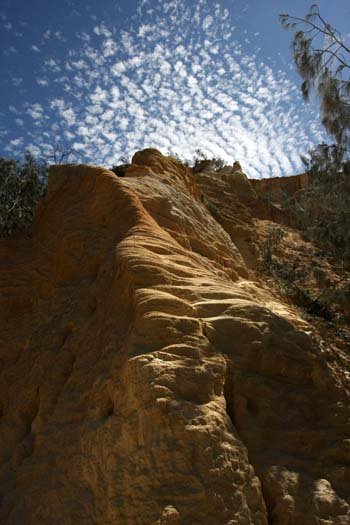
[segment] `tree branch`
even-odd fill
[[[291,16],[287,14],[288,19],[297,21],[299,23],[306,24],[310,26],[315,30],[325,35],[334,39],[334,41],[338,43],[346,52],[350,54],[350,48],[349,48],[336,36],[334,31],[332,27],[332,31],[327,30],[320,27],[314,23],[309,20],[307,20],[297,17]],[[318,15],[320,19],[324,25],[326,28],[328,24],[325,23],[322,18]]]

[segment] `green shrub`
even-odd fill
[[[118,177],[124,177],[127,169],[130,165],[129,163],[125,163],[120,165],[115,165],[110,168],[111,171],[115,173]]]
[[[341,259],[345,267],[350,268],[350,50],[345,38],[321,16],[318,5],[314,2],[304,17],[281,14],[280,19],[284,28],[293,30],[292,53],[297,70],[303,81],[301,89],[306,101],[313,91],[319,99],[321,122],[327,132],[334,140],[333,144],[321,143],[309,152],[309,158],[302,157],[307,171],[313,178],[313,182],[301,195],[296,203],[296,214],[302,227],[310,238]]]
[[[293,287],[292,298],[296,305],[301,307],[308,313],[313,316],[319,317],[329,321],[333,319],[333,313],[329,305],[321,300],[319,297],[314,298],[312,295],[310,290],[302,286],[295,284]]]
[[[195,152],[195,156],[192,162],[192,166],[191,167],[194,172],[199,171],[199,169],[204,161],[209,161],[213,170],[213,171],[217,172],[222,170],[226,165],[225,161],[219,157],[215,157],[210,159],[207,156],[202,150],[198,149]]]
[[[5,238],[16,232],[26,233],[30,232],[34,209],[38,201],[44,194],[47,187],[47,164],[40,164],[29,152],[25,152],[25,161],[21,162],[0,158],[0,237]]]
[[[286,233],[280,228],[273,228],[267,237],[262,248],[263,266],[264,271],[273,277],[275,281],[287,296],[291,298],[294,304],[302,308],[307,313],[313,316],[329,321],[333,319],[333,313],[331,308],[327,301],[322,298],[322,293],[318,297],[314,297],[312,291],[298,282],[306,277],[306,268],[299,268],[290,260],[283,257],[283,251],[281,247],[281,241]]]
[[[263,247],[262,252],[264,263],[266,267],[270,267],[274,260],[274,256],[278,255],[279,250],[279,246],[284,236],[284,231],[280,228],[273,228],[270,232],[265,241]]]
[[[298,197],[294,204],[294,213],[299,225],[309,239],[317,244],[325,251],[337,257],[343,264],[345,268],[349,268],[350,264],[350,177],[341,171],[337,174],[331,173],[318,174],[313,181]]]

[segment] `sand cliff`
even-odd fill
[[[0,306],[3,322],[0,345],[0,524],[13,525],[347,525],[350,521],[350,474],[349,367],[347,355],[328,347],[294,307],[277,297],[255,272],[259,251],[253,209],[259,210],[258,189],[239,171],[214,174],[208,170],[194,174],[176,160],[149,149],[136,154],[123,179],[102,168],[87,166],[56,166],[51,169],[49,191],[37,208],[32,239],[0,242],[1,261]]]

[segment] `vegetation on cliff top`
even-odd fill
[[[0,158],[0,238],[6,237],[18,233],[25,234],[29,232],[31,227],[34,209],[39,199],[44,195],[47,185],[47,164],[38,162],[29,152],[26,152],[24,161],[22,162]]]
[[[311,92],[315,91],[319,99],[322,123],[326,130],[335,139],[335,144],[329,146],[332,150],[333,165],[339,169],[350,159],[350,48],[346,45],[343,36],[327,22],[322,18],[317,4],[313,4],[304,19],[286,14],[279,15],[283,28],[295,30],[292,46],[293,57],[297,70],[303,81],[301,87],[304,98],[308,100]],[[327,150],[324,146],[323,151]]]
[[[328,251],[333,251],[343,262],[344,266],[349,266],[350,262],[350,94],[350,48],[340,33],[324,20],[317,5],[313,4],[304,18],[283,14],[279,17],[285,29],[295,30],[292,45],[292,53],[297,70],[303,81],[301,87],[304,98],[308,100],[311,92],[315,92],[319,99],[322,122],[325,129],[334,140],[332,144],[321,143],[311,151],[308,158],[301,158],[311,176],[312,183],[292,202],[285,203],[290,207],[299,225],[303,229],[310,239],[318,243]]]

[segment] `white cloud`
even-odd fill
[[[58,73],[61,71],[61,68],[57,62],[52,58],[51,58],[44,61],[45,67],[46,65],[48,69],[53,72]]]
[[[23,82],[23,78],[21,77],[12,77],[12,79],[11,80],[14,86],[17,87]]]
[[[13,147],[22,146],[24,141],[23,142],[23,138],[17,138],[19,139],[14,139],[10,141],[10,146],[15,146]]]
[[[91,38],[89,34],[85,32],[77,32],[75,36],[85,42],[90,42]]]
[[[49,85],[49,81],[44,78],[38,78],[36,79],[37,85],[38,83],[40,87],[41,86],[45,87]]]
[[[26,149],[28,149],[32,154],[32,155],[36,157],[40,157],[42,153],[42,148],[39,147],[34,144],[30,143],[27,147]]]
[[[71,66],[75,67],[77,69],[83,69],[88,68],[88,64],[82,59],[80,59],[76,61],[72,61],[71,64],[66,63],[66,67],[69,69],[71,69]]]
[[[119,75],[123,73],[126,69],[126,68],[123,62],[119,62],[115,64],[114,64],[111,69],[112,73],[113,73],[118,76]]]
[[[95,90],[90,96],[90,100],[95,104],[97,104],[106,100],[107,100],[108,96],[108,92],[105,90],[103,90],[99,85]]]
[[[76,123],[76,116],[74,110],[71,108],[67,108],[62,110],[61,110],[60,114],[65,120],[70,127]]]
[[[181,77],[184,78],[186,78],[187,74],[186,68],[182,62],[181,61],[177,61],[174,66],[175,72],[177,74]]]
[[[35,104],[29,104],[26,112],[35,120],[40,120],[43,118],[43,114],[44,110],[43,106],[38,103],[33,103]]]
[[[167,150],[179,151],[185,158],[192,158],[196,149],[200,148],[210,156],[218,155],[231,162],[236,159],[241,161],[248,175],[258,177],[294,172],[300,167],[299,154],[308,147],[312,139],[318,141],[320,134],[316,116],[309,112],[310,127],[304,132],[304,115],[308,110],[292,106],[299,92],[282,71],[274,71],[257,57],[254,50],[248,53],[234,37],[235,33],[228,10],[219,4],[204,0],[191,4],[183,0],[166,0],[158,2],[142,0],[138,8],[138,15],[118,28],[111,23],[94,21],[92,31],[77,32],[78,48],[66,50],[66,60],[62,64],[61,55],[50,50],[50,56],[44,56],[43,67],[37,75],[36,83],[52,88],[39,91],[49,98],[39,104],[27,104],[24,112],[33,117],[35,128],[28,141],[43,150],[58,135],[65,136],[82,157],[94,163],[111,163],[122,154],[131,154],[133,150],[152,145]],[[64,41],[64,33],[52,33],[49,28],[43,35],[46,40],[53,38]],[[45,50],[34,45],[31,50],[37,52]],[[19,114],[15,107],[13,113]]]
[[[66,42],[66,40],[63,36],[62,31],[57,31],[53,33],[53,36],[58,40],[62,42]]]
[[[106,26],[102,23],[101,25],[97,26],[95,26],[93,30],[96,35],[108,37],[112,36],[112,32],[108,30]]]
[[[103,48],[102,52],[104,57],[109,57],[115,55],[117,51],[117,46],[115,42],[112,38],[107,38],[107,39],[103,41]]]
[[[202,26],[204,30],[208,29],[213,23],[213,17],[209,15],[208,15],[204,18]]]
[[[128,128],[129,122],[128,118],[124,117],[121,120],[120,118],[119,124],[118,122],[119,126],[120,129],[125,131]]]
[[[142,38],[147,34],[153,31],[153,28],[151,24],[141,24],[139,28],[138,29],[138,36]]]
[[[14,46],[10,46],[7,48],[3,49],[3,53],[7,56],[8,56],[18,53],[17,47],[16,49]]]

